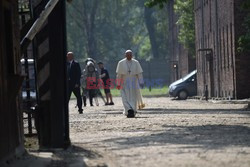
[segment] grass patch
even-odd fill
[[[161,88],[152,88],[150,92],[149,88],[147,88],[141,89],[142,96],[146,97],[165,96],[169,93],[168,92],[169,88],[166,86],[165,86]],[[120,90],[115,89],[111,89],[111,93],[113,97],[120,97]],[[72,92],[71,99],[75,99],[76,98]],[[105,95],[104,92],[104,91],[105,90],[101,89],[102,94]]]

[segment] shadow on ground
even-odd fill
[[[72,145],[72,146],[65,150],[53,152],[53,159],[50,166],[49,167],[57,167],[77,166],[87,166],[85,162],[83,161],[86,159],[97,159],[103,156],[97,153],[83,148],[75,145]]]
[[[167,108],[151,108],[147,107],[142,110],[140,110],[139,109],[138,114],[245,114],[250,116],[250,110],[246,109],[247,108],[235,109],[185,109]],[[101,114],[106,114],[111,115],[109,114],[115,115],[119,115],[123,113],[123,109],[119,110],[115,109],[103,109]],[[92,114],[96,114],[100,112],[92,112]]]
[[[250,111],[243,108],[244,109],[184,109],[166,108],[146,108],[144,109],[139,111],[138,113],[141,114],[246,114],[250,116]]]
[[[235,146],[246,147],[250,147],[250,129],[249,127],[234,125],[215,125],[193,126],[175,126],[163,125],[164,132],[154,133],[148,136],[142,136],[123,138],[118,138],[106,140],[103,142],[110,142],[118,144],[120,146],[119,149],[125,149],[133,147],[143,147],[151,145],[152,146],[161,146],[171,144],[178,145],[190,148],[191,147],[195,148],[212,149],[219,149],[224,147]]]

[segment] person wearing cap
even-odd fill
[[[118,62],[117,69],[116,68],[117,78],[117,88],[121,91],[121,95],[124,108],[124,115],[125,115],[129,118],[134,118],[137,112],[137,108],[142,108],[145,106],[142,101],[142,98],[140,88],[144,88],[143,74],[142,76],[143,71],[139,62],[133,58],[133,54],[131,50],[127,50],[125,53],[125,58]]]
[[[108,70],[105,68],[103,63],[101,62],[99,62],[98,65],[101,71],[101,73],[100,78],[102,79],[104,86],[104,90],[106,97],[106,101],[107,101],[105,105],[114,105],[112,98],[112,95],[110,89],[109,81],[110,79]]]

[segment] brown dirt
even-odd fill
[[[64,155],[76,155],[68,161],[72,162],[79,158],[85,166],[137,166],[149,167],[156,166],[172,166],[185,167],[192,166],[203,167],[218,166],[222,167],[235,166],[250,167],[250,111],[244,110],[245,104],[232,104],[214,103],[195,100],[179,101],[164,97],[154,98],[145,98],[146,108],[138,113],[135,119],[129,119],[122,115],[123,108],[121,103],[121,99],[118,97],[114,99],[115,106],[110,106],[88,107],[84,108],[84,114],[79,115],[75,107],[76,101],[72,100],[70,103],[70,131],[72,144],[74,145],[69,153]]]

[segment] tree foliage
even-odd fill
[[[174,3],[174,9],[178,17],[177,23],[180,27],[178,36],[179,42],[183,44],[185,48],[189,50],[190,54],[194,55],[195,53],[195,30],[194,11],[194,0],[175,0]],[[150,7],[157,6],[157,5],[161,8],[163,8],[165,3],[166,4],[167,4],[169,0],[147,0],[145,3],[146,6]]]
[[[166,57],[167,53],[167,16],[166,12],[162,11],[159,12],[153,8],[151,12],[150,17],[146,18],[145,15],[145,10],[144,1],[138,0],[86,0],[84,1],[73,1],[67,4],[67,27],[68,49],[74,51],[78,59],[84,59],[87,57],[92,57],[101,60],[117,60],[121,58],[126,49],[132,49],[136,58],[140,58],[147,59],[151,57]],[[150,32],[146,24],[148,18],[150,20],[154,31]],[[152,45],[152,40],[149,34],[152,33],[155,37],[155,46]],[[154,55],[152,46],[158,53]]]
[[[247,14],[246,15],[244,19],[243,25],[242,25],[245,29],[245,34],[239,37],[238,42],[239,47],[238,48],[237,50],[240,52],[250,52],[250,11],[249,13],[250,9],[250,0],[246,0],[243,4],[242,9],[244,12],[245,10]]]
[[[188,49],[191,55],[195,55],[195,31],[194,4],[193,0],[175,0],[175,4],[174,7],[175,11],[179,17],[177,23],[180,27],[178,38],[180,42],[181,43],[185,46],[184,47]]]
[[[167,0],[147,0],[145,3],[146,6],[149,7],[157,6],[157,5],[161,8],[165,7],[164,6],[164,4],[165,4],[169,1]]]

